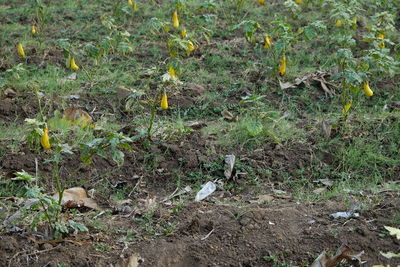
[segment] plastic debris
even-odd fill
[[[195,198],[195,201],[199,201],[203,200],[213,193],[216,189],[216,185],[212,182],[210,181],[208,182],[207,182],[197,194]]]

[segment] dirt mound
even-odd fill
[[[369,267],[375,264],[396,264],[395,260],[387,260],[380,255],[379,251],[397,251],[399,243],[395,238],[381,235],[384,225],[390,224],[389,220],[396,212],[396,208],[400,203],[396,197],[389,196],[376,208],[377,212],[361,211],[360,216],[350,219],[333,219],[329,214],[347,209],[338,202],[329,201],[324,203],[304,204],[288,202],[272,203],[268,205],[251,205],[235,208],[229,205],[206,203],[193,203],[186,207],[181,214],[168,218],[178,225],[173,232],[155,240],[143,240],[127,243],[116,241],[115,236],[107,236],[100,232],[96,233],[92,231],[91,236],[75,236],[77,240],[55,244],[36,244],[28,239],[27,235],[2,236],[0,259],[4,262],[10,262],[12,266],[54,266],[58,263],[68,263],[73,266],[108,266],[132,255],[139,255],[143,262],[138,266],[160,266],[164,267],[187,266],[271,266],[275,264],[279,266],[309,266],[324,249],[333,252],[343,244],[347,244],[355,252],[366,252],[362,257]],[[111,228],[118,225],[123,225],[127,228],[137,230],[140,237],[140,227],[130,218],[119,217],[119,219],[112,218],[107,224]],[[98,241],[111,249],[99,252],[95,249]]]

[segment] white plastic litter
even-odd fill
[[[213,193],[216,189],[216,185],[212,182],[210,181],[208,182],[207,182],[197,194],[195,198],[195,201],[199,201],[203,200]]]

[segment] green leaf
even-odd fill
[[[246,127],[249,135],[253,137],[254,137],[260,134],[263,130],[263,125],[259,122],[250,122]]]
[[[32,182],[36,180],[37,179],[25,171],[23,169],[21,172],[17,172],[13,173],[18,177],[12,178],[12,180],[19,181],[23,181]]]
[[[80,223],[77,223],[71,220],[67,223],[69,223],[70,227],[74,229],[75,230],[83,232],[87,232],[89,231],[87,227],[84,225]]]
[[[121,151],[117,149],[113,149],[111,150],[112,156],[113,161],[117,163],[118,166],[121,166],[124,162],[124,153]]]

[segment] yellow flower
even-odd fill
[[[36,27],[33,25],[32,24],[31,31],[31,32],[33,35],[37,33]]]
[[[272,46],[272,42],[270,37],[269,36],[265,36],[264,39],[264,49],[270,49]]]
[[[279,74],[280,76],[284,76],[286,72],[286,57],[284,54],[281,59],[280,69]]]
[[[350,109],[352,105],[351,101],[350,103],[349,101],[348,104],[347,102],[343,108],[342,113],[343,115],[347,114],[347,113]]]
[[[134,11],[138,11],[138,7],[136,2],[134,2],[133,5],[133,9]]]
[[[195,50],[195,47],[192,41],[189,40],[188,43],[188,51],[191,52]]]
[[[133,6],[133,4],[132,0],[128,0],[128,4],[129,6]]]
[[[336,26],[339,27],[343,26],[342,25],[342,22],[339,18],[336,22]]]
[[[41,138],[41,144],[44,149],[50,149],[51,147],[51,145],[49,141],[48,128],[46,128],[48,127],[44,128],[44,133]]]
[[[258,0],[258,3],[261,5],[265,5],[265,0]]]
[[[294,1],[298,4],[302,4],[302,0],[296,0]]]
[[[373,91],[371,89],[369,85],[369,82],[364,82],[363,85],[364,92],[367,96],[371,97],[373,95]]]
[[[71,69],[75,70],[73,71],[78,71],[79,70],[79,66],[77,66],[73,57],[70,59],[70,65]]]
[[[162,96],[161,103],[161,105],[160,105],[162,109],[167,110],[168,108],[168,101],[167,94],[164,92]]]
[[[187,33],[186,29],[183,29],[181,32],[181,36],[183,39],[187,37]]]
[[[378,45],[378,47],[382,49],[385,48],[385,41],[383,40],[381,40]],[[379,33],[378,36],[379,39],[384,39],[385,37],[383,33]]]
[[[173,27],[178,28],[179,26],[179,22],[178,15],[177,11],[174,11],[173,16]]]
[[[174,78],[178,78],[177,77],[175,70],[171,65],[168,70],[169,75]]]
[[[17,49],[19,56],[24,58],[25,57],[26,57],[23,47],[21,43],[18,43],[17,48]]]

